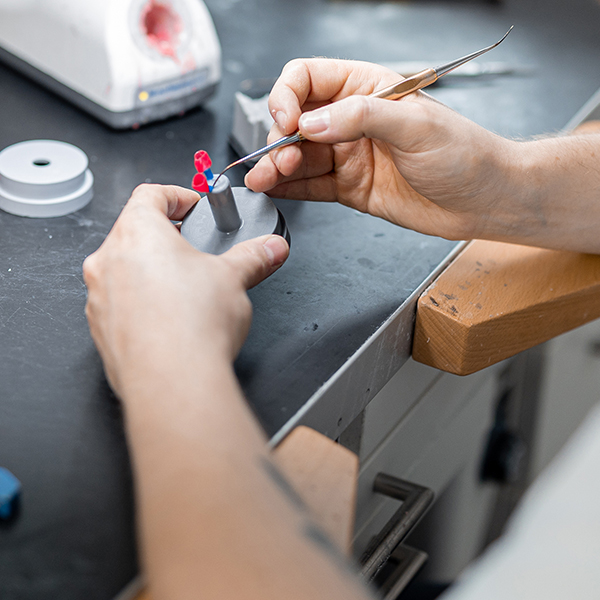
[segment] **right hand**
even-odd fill
[[[267,191],[275,197],[323,201],[336,201],[417,231],[453,239],[470,239],[476,237],[494,237],[489,225],[506,220],[499,200],[511,195],[506,188],[510,183],[510,164],[519,144],[494,135],[421,92],[413,93],[398,101],[366,97],[372,92],[385,87],[398,80],[397,74],[380,66],[363,62],[321,59],[298,59],[287,64],[271,93],[268,106],[276,122],[270,133],[269,142],[299,129],[308,141],[278,150],[263,158],[246,176],[246,185],[256,191]]]

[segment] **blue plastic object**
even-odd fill
[[[19,501],[21,489],[21,483],[10,471],[4,468],[0,467],[0,520],[8,520],[14,515]]]

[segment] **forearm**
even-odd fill
[[[523,142],[507,141],[498,157],[501,166],[497,171],[496,191],[498,195],[496,201],[491,204],[495,208],[483,217],[481,228],[483,238],[544,247],[582,252],[600,253],[600,135],[587,135],[550,138]]]
[[[269,457],[264,437],[244,401],[231,368],[225,361],[216,362],[209,359],[194,361],[199,367],[187,370],[176,382],[167,383],[168,377],[137,386],[131,397],[126,399],[126,416],[135,475],[142,554],[153,600],[183,598],[365,598],[366,594],[353,575],[341,566],[341,560],[330,555],[331,549],[323,546],[306,513],[282,482]]]

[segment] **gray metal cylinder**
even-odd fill
[[[217,184],[207,195],[210,207],[218,230],[225,233],[230,233],[239,230],[242,225],[242,221],[236,204],[229,179],[224,175],[218,179]]]

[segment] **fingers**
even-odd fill
[[[246,175],[244,183],[250,189],[256,192],[268,192],[272,197],[332,202],[337,200],[337,187],[334,177],[331,172],[332,164],[329,169],[318,169],[315,173],[309,173],[309,169],[303,168],[299,169],[289,177],[284,177],[276,167],[271,157],[267,156],[262,158],[256,166]],[[322,170],[327,173],[321,174]],[[324,161],[323,166],[327,165]]]
[[[126,211],[133,210],[141,206],[148,207],[159,211],[172,220],[181,220],[200,198],[196,192],[182,187],[171,185],[166,186],[154,184],[142,184],[135,189],[130,199],[125,208]]]
[[[255,192],[265,192],[270,190],[276,186],[280,180],[282,176],[270,155],[267,155],[260,159],[258,163],[247,173],[244,179],[244,184],[250,189]]]
[[[313,140],[326,143],[326,136],[322,135],[328,124],[319,121],[319,117],[329,117],[331,109],[338,116],[337,101],[353,95],[365,96],[398,80],[398,74],[377,65],[356,61],[321,59],[298,59],[286,64],[270,95],[269,104],[271,113],[276,122],[271,131],[268,142],[273,141],[296,130],[299,122],[304,123],[304,132],[315,130]],[[334,149],[329,146],[304,144],[286,147],[271,153],[269,157],[263,158],[246,176],[245,183],[251,189],[258,192],[271,191],[279,195],[280,187],[276,193],[273,188],[292,181],[322,177],[334,168]],[[327,133],[333,142],[359,139],[363,134],[355,121],[347,125],[343,131],[332,130]],[[316,190],[324,185],[329,188],[330,180],[324,180],[310,186]],[[360,119],[360,110],[354,110],[356,119]],[[308,115],[315,115],[312,119]]]
[[[256,165],[246,174],[244,181],[245,185],[250,189],[256,192],[265,192],[269,190],[279,183],[282,177],[291,175],[301,166],[303,155],[299,144],[294,144],[272,152],[260,159]],[[284,135],[278,124],[274,124],[269,133],[267,140],[268,145]]]
[[[303,154],[301,144],[293,144],[273,151],[268,155],[279,171],[284,176],[288,176],[297,170],[302,162]],[[284,134],[276,122],[272,127],[268,135],[267,140],[268,144],[272,143],[281,138]]]
[[[155,236],[167,237],[171,236],[181,238],[171,221],[181,220],[201,197],[194,191],[173,185],[142,184],[135,189],[116,222],[111,232],[103,244],[103,247],[114,238],[124,235],[128,238],[134,237],[140,243],[152,245]]]
[[[181,236],[169,219],[181,220],[200,198],[198,194],[190,190],[176,186],[168,186],[143,184],[136,188],[101,247],[84,261],[84,278],[92,279],[99,252],[103,255],[117,248],[126,248],[126,252],[140,251],[145,252],[157,250],[156,240],[170,239],[176,243],[181,242]]]
[[[242,284],[248,290],[262,281],[280,267],[288,257],[289,247],[284,238],[276,235],[258,237],[238,244],[222,255],[217,258],[224,261],[230,265],[239,276]]]
[[[405,145],[407,151],[414,151],[426,137],[425,133],[431,131],[437,112],[445,109],[440,105],[433,105],[436,109],[432,111],[427,102],[408,100],[393,101],[362,96],[353,96],[323,108],[303,114],[299,122],[300,131],[306,138],[317,142],[330,144],[357,140],[363,137],[380,140],[401,148]]]
[[[306,179],[292,180],[281,183],[269,190],[270,195],[277,198],[313,201],[322,202],[331,202],[340,201],[339,196],[338,187],[333,175],[329,174],[323,176]]]
[[[293,133],[297,128],[298,120],[307,102],[333,102],[341,98],[354,94],[366,95],[399,79],[398,75],[389,70],[379,66],[364,62],[324,59],[297,59],[288,63],[284,68],[270,95],[269,102],[270,112],[282,131],[286,134]]]
[[[334,167],[334,149],[328,145],[304,142],[299,146],[289,147],[280,149],[261,159],[253,169],[246,174],[245,185],[256,192],[272,191],[275,186],[288,181],[295,181],[299,179],[319,177],[332,171]]]

